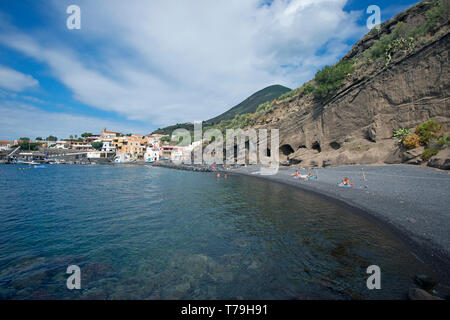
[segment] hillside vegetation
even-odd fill
[[[255,93],[237,105],[233,107],[224,113],[214,118],[202,122],[204,128],[213,127],[228,127],[230,123],[242,125],[247,125],[251,122],[247,122],[243,119],[247,119],[249,114],[255,113],[261,104],[272,102],[284,94],[292,90],[288,88],[280,85],[272,85],[261,90]],[[166,134],[171,135],[174,130],[179,129],[185,129],[192,132],[194,128],[193,123],[178,123],[180,124],[173,125],[156,130],[152,133],[159,134]]]
[[[318,71],[312,79],[301,86],[280,96],[273,104],[260,107],[264,112],[237,118],[226,125],[244,128],[276,128],[280,130],[280,158],[284,163],[301,164],[306,167],[319,167],[349,164],[392,163],[424,164],[445,169],[450,168],[450,152],[448,148],[450,117],[448,103],[450,83],[449,61],[450,41],[450,0],[435,0],[420,2],[369,32],[339,61]],[[398,144],[397,137],[402,137],[402,143]]]
[[[272,85],[261,90],[255,93],[234,107],[222,114],[214,118],[205,121],[206,124],[211,125],[216,124],[224,120],[230,120],[234,119],[236,115],[241,115],[245,114],[254,113],[260,104],[275,100],[287,92],[292,90],[288,88],[280,85]]]

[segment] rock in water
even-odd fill
[[[414,281],[422,288],[427,291],[431,291],[436,285],[437,283],[430,277],[426,275],[416,275]]]
[[[440,298],[432,295],[427,292],[424,290],[417,288],[410,288],[408,295],[408,298],[411,300],[444,300]]]

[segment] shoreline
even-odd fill
[[[402,165],[364,166],[357,165],[329,168],[317,168],[318,180],[305,181],[288,176],[295,171],[295,167],[281,168],[276,175],[266,176],[255,174],[260,169],[255,166],[244,167],[236,169],[221,171],[255,178],[292,187],[335,203],[357,214],[386,229],[399,239],[416,258],[430,266],[438,277],[439,284],[443,287],[446,292],[450,291],[450,249],[448,235],[450,219],[444,210],[450,207],[450,201],[444,198],[440,206],[443,211],[429,210],[424,210],[423,205],[428,205],[427,201],[421,200],[421,205],[406,203],[408,196],[402,198],[414,184],[401,184],[399,179],[410,180],[419,180],[431,172],[436,173],[428,179],[433,179],[444,185],[443,193],[450,191],[450,173],[435,169]],[[372,190],[372,185],[387,177],[393,179],[393,184],[398,193],[392,193],[392,188]],[[356,185],[352,188],[340,188],[336,186],[339,181],[336,176],[343,178],[342,174],[347,175]],[[428,199],[427,195],[436,195],[437,189],[428,187],[425,193],[421,190],[416,192],[424,197],[420,198],[410,194],[409,198],[420,199]],[[365,171],[367,181],[363,181],[362,174],[358,174],[362,167]],[[378,171],[393,171],[394,174],[386,175]],[[391,211],[382,210],[391,205]],[[422,227],[432,234],[423,233]],[[301,170],[302,174],[312,170]],[[407,173],[415,173],[408,177]],[[330,174],[331,178],[325,175]]]
[[[416,258],[430,267],[436,275],[439,285],[446,294],[450,293],[450,240],[448,236],[450,228],[450,212],[447,213],[450,203],[450,172],[432,168],[406,165],[351,165],[328,168],[321,168],[310,170],[294,167],[281,167],[276,175],[263,176],[256,174],[259,170],[259,166],[235,166],[229,169],[219,166],[215,168],[205,165],[181,165],[168,162],[158,163],[130,163],[126,165],[142,165],[197,172],[205,172],[226,173],[233,175],[241,175],[280,184],[291,187],[337,204],[383,228],[394,235]],[[310,172],[319,176],[317,180],[305,181],[288,176],[299,168],[302,174]],[[356,185],[352,188],[338,188],[337,184],[344,176],[348,176]],[[364,170],[366,180],[362,177],[361,169]],[[111,164],[120,166],[124,164]]]

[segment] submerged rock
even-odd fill
[[[431,291],[437,284],[437,282],[435,281],[430,277],[426,275],[416,275],[414,279],[415,282],[422,288],[427,291]]]
[[[436,296],[434,296],[430,294],[424,290],[417,288],[410,288],[408,295],[408,298],[411,300],[444,300]]]

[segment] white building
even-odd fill
[[[115,152],[115,148],[113,144],[113,141],[111,140],[103,140],[102,151],[107,152]]]
[[[146,162],[150,162],[159,161],[160,159],[160,154],[159,150],[155,150],[151,148],[147,148],[146,152],[144,155],[144,159]]]
[[[12,145],[13,147],[13,142],[6,140],[0,140],[0,150],[3,151],[11,149]]]
[[[134,161],[136,160],[132,159],[130,154],[126,153],[117,153],[114,159],[115,164],[116,163],[129,163]]]
[[[57,149],[70,149],[70,142],[64,141],[58,141],[54,142],[54,143],[53,147]]]

